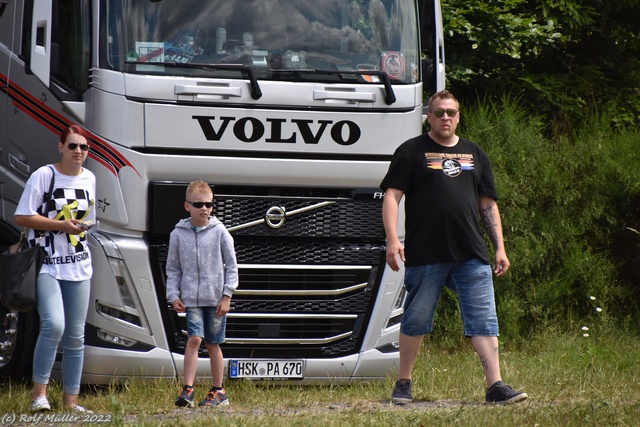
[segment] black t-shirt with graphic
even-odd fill
[[[461,138],[454,147],[444,147],[432,140],[426,133],[404,143],[395,150],[389,169],[380,186],[383,190],[394,188],[405,192],[406,231],[405,252],[407,267],[436,263],[462,262],[477,256],[487,264],[491,263],[479,221],[479,196],[497,198],[493,174],[489,158],[483,150],[471,141]]]

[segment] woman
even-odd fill
[[[61,160],[54,164],[41,167],[30,176],[15,213],[16,223],[29,229],[28,239],[31,246],[38,245],[45,247],[47,255],[37,280],[37,307],[40,318],[40,331],[34,352],[33,371],[32,411],[47,411],[51,409],[46,393],[59,342],[62,341],[63,406],[78,413],[92,413],[77,404],[84,354],[84,328],[88,307],[92,268],[86,230],[82,222],[95,222],[95,175],[82,166],[86,159],[89,148],[89,133],[81,127],[73,125],[62,131],[58,145]],[[54,178],[53,194],[45,197]]]

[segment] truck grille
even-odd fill
[[[365,196],[373,193],[326,189],[324,197],[318,197],[318,189],[311,198],[307,189],[289,189],[286,196],[267,188],[216,187],[214,214],[230,230],[234,240],[239,268],[239,286],[233,298],[231,311],[227,317],[227,331],[224,349],[225,357],[282,357],[284,351],[292,350],[299,357],[321,358],[342,356],[358,352],[372,309],[379,283],[379,268],[384,262],[384,231],[381,220],[381,203]],[[185,214],[182,209],[173,219],[152,218],[151,254],[159,277],[164,285],[168,237],[172,227]],[[186,184],[152,183],[152,201],[161,196],[165,207],[173,204],[180,207]],[[174,351],[183,352],[186,344],[186,326],[183,317],[177,315],[167,306],[172,335],[168,338],[174,343]],[[276,228],[270,227],[265,220],[266,212],[275,206],[280,214],[287,213],[282,224],[277,223],[284,215],[276,216]],[[172,191],[182,198],[172,202],[165,199]],[[164,299],[164,286],[157,294]],[[359,194],[361,198],[343,196]]]

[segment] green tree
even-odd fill
[[[479,96],[497,99],[507,92],[518,96],[538,113],[546,117],[554,126],[556,133],[571,133],[595,106],[615,100],[618,104],[619,114],[612,118],[612,124],[618,127],[638,126],[640,122],[640,24],[640,0],[623,0],[616,2],[601,0],[509,0],[505,1],[487,0],[443,0],[442,7],[443,12],[448,86],[459,98],[471,101]]]

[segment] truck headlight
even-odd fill
[[[149,330],[148,323],[144,315],[139,297],[128,269],[125,261],[115,241],[100,231],[94,231],[91,236],[97,241],[104,252],[112,271],[122,304],[121,306],[116,306],[100,301],[96,301],[96,309],[101,315],[128,325]]]
[[[407,293],[405,288],[403,284],[399,290],[395,302],[391,308],[388,320],[386,326],[388,328],[395,325],[400,323],[401,317],[404,311],[403,308]]]

